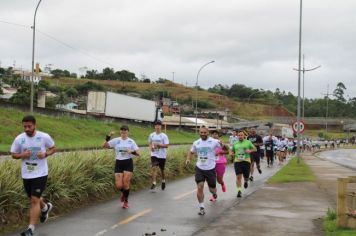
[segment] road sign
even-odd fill
[[[301,133],[303,133],[305,129],[305,125],[304,121],[301,120],[299,124],[300,132]],[[292,123],[292,128],[295,133],[296,133],[298,128],[298,124],[296,120],[295,122]]]

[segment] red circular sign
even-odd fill
[[[301,120],[299,124],[300,133],[304,132],[305,128],[305,124],[304,121]],[[292,128],[295,133],[297,132],[298,126],[298,122],[296,121],[292,123]]]

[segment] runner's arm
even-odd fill
[[[56,151],[56,150],[55,146],[48,148],[45,152],[41,152],[37,153],[37,157],[40,159],[42,159],[46,158],[51,155],[55,153]]]
[[[190,163],[193,157],[193,155],[194,153],[190,151],[188,151],[187,156],[185,163],[187,165]]]
[[[11,155],[13,159],[24,159],[22,160],[28,159],[31,155],[32,154],[31,150],[27,150],[21,153],[11,153]]]

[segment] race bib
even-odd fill
[[[266,150],[271,151],[272,149],[272,147],[271,146],[267,146],[266,149]]]
[[[33,173],[37,172],[38,168],[37,164],[35,163],[31,163],[27,162],[25,163],[26,165],[26,169],[27,173]]]
[[[237,159],[240,160],[245,160],[245,153],[243,151],[239,151],[241,152],[237,153]]]
[[[206,156],[199,156],[199,161],[201,165],[202,166],[206,166],[208,163],[208,157]]]

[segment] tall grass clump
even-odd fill
[[[109,199],[115,194],[114,179],[113,175],[115,160],[113,150],[99,150],[97,151],[89,151],[57,154],[48,158],[49,172],[46,190],[43,195],[44,198],[52,202],[55,207],[52,215],[60,215],[65,213],[71,209],[79,207],[105,199]],[[28,210],[30,203],[23,189],[23,185],[20,170],[20,161],[8,159],[0,162],[0,233],[17,228],[26,223],[28,216]],[[187,147],[171,147],[168,153],[168,158],[166,164],[167,179],[171,180],[180,177],[193,173],[194,169],[193,164],[187,167],[184,163],[186,157]],[[151,173],[151,164],[148,149],[140,150],[142,158],[134,158],[134,173],[131,185],[131,190],[137,190],[149,186]]]

